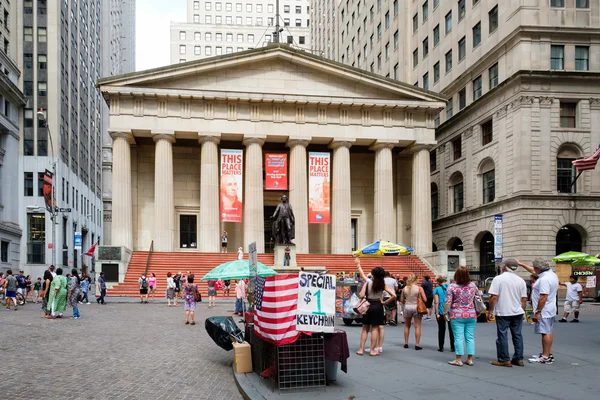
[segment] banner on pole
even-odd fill
[[[287,169],[287,154],[281,154],[265,153],[265,172],[266,176],[265,183],[265,190],[288,190]]]
[[[335,275],[324,275],[316,273],[306,272],[301,271],[299,275],[298,286],[298,297],[296,327],[297,331],[324,332],[334,332],[335,308],[336,279]]]
[[[309,152],[309,223],[330,224],[330,153],[316,152]]]
[[[43,194],[45,202],[46,208],[52,214],[53,206],[52,200],[53,180],[53,174],[49,170],[45,170],[44,178],[43,183]]]
[[[74,248],[77,250],[81,250],[82,248],[82,236],[81,232],[75,232],[74,235]]]
[[[220,166],[221,170],[220,193],[220,202],[221,222],[242,222],[243,188],[243,155],[242,150],[225,149],[221,149],[221,161]]]
[[[503,214],[496,214],[494,217],[494,262],[499,263],[497,262],[502,262],[502,246],[503,242],[502,233]]]

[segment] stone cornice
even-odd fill
[[[541,108],[549,108],[552,106],[553,102],[553,98],[551,97],[540,97],[539,99],[539,103]]]
[[[12,223],[3,222],[0,222],[0,232],[4,232],[15,235],[21,237],[23,232],[22,233],[22,229],[17,225]]]
[[[262,147],[265,142],[265,138],[259,137],[246,137],[248,138],[244,138],[242,142],[245,147],[249,146],[253,144],[257,144]]]
[[[592,109],[600,109],[600,98],[591,98],[589,100],[591,110]]]

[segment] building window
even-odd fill
[[[0,262],[7,263],[8,263],[9,242],[7,241],[1,241],[0,244]]]
[[[287,43],[289,44],[293,44],[293,36],[289,35],[287,37]]]
[[[413,33],[417,31],[418,29],[418,13],[416,13],[413,17]]]
[[[437,152],[436,150],[432,150],[430,153],[430,172],[435,172],[437,169]]]
[[[484,172],[482,176],[483,190],[483,203],[486,204],[495,201],[495,170],[491,169],[490,171]]]
[[[386,12],[384,19],[385,27],[386,31],[389,28],[390,24],[390,16],[389,12],[390,11]]]
[[[377,57],[377,67],[378,71],[381,70],[381,66],[382,62],[381,63],[382,59],[381,54],[380,52]]]
[[[431,206],[432,220],[434,220],[438,219],[439,215],[439,197],[437,185],[435,183],[431,183]]]
[[[193,22],[197,24],[201,23],[200,22],[200,16],[198,14],[194,14],[193,17]]]
[[[560,45],[552,45],[551,48],[551,69],[556,70],[563,70],[564,68],[564,46]]]
[[[29,69],[33,68],[33,55],[31,54],[24,54],[23,63],[24,61],[24,67],[25,69]]]
[[[180,45],[179,48],[179,54],[185,55],[186,53],[186,46],[184,45]]]
[[[428,72],[423,75],[423,89],[429,90],[429,76]]]
[[[418,48],[413,51],[413,68],[415,68],[418,64]]]
[[[576,171],[575,167],[572,163],[576,158],[557,158],[557,189],[559,193],[576,193],[576,184],[572,184],[576,176]]]
[[[459,62],[463,60],[466,56],[466,37],[464,37],[459,40],[458,45],[459,58]]]
[[[212,54],[212,47],[210,46],[205,46],[205,56],[211,56]]]
[[[434,118],[434,128],[438,128],[440,125],[440,113],[438,113]]]
[[[399,65],[400,64],[396,63],[393,68],[393,79],[398,80],[399,78],[398,72],[399,70]]]
[[[226,36],[226,41],[229,42],[233,42],[233,33],[227,33]]]
[[[222,52],[222,47],[220,46],[216,46],[216,55],[220,55],[224,54]]]
[[[551,0],[551,7],[564,7],[564,0]]]
[[[473,30],[473,48],[477,47],[480,44],[481,40],[481,22],[479,22],[473,27],[472,32]]]
[[[493,138],[493,120],[489,120],[481,125],[482,141],[482,146],[484,146],[492,142]]]
[[[24,112],[24,127],[27,128],[32,128],[33,126],[33,117],[34,117],[32,109],[25,109]]]
[[[435,26],[433,30],[433,43],[434,47],[438,45],[440,38],[439,28],[439,24]]]
[[[464,208],[464,192],[463,179],[461,174],[457,172],[451,179],[451,183],[453,206],[452,208],[454,213],[462,212]]]
[[[439,81],[440,77],[440,66],[439,62],[437,62],[434,65],[433,69],[434,83],[436,83]]]
[[[423,58],[427,57],[428,53],[429,53],[428,38],[425,38],[423,41]]]
[[[399,31],[397,30],[394,34],[393,39],[394,49],[397,49],[399,44]],[[366,57],[366,52],[365,55]]]
[[[304,36],[299,36],[299,44],[306,44],[306,37]]]
[[[212,41],[212,33],[208,32],[206,33],[205,34],[205,41]]]
[[[575,69],[581,71],[585,71],[589,70],[589,47],[583,46],[575,46]]]
[[[448,103],[447,102],[446,113],[446,120],[450,119],[453,115],[453,99],[450,99]]]
[[[490,90],[498,86],[498,65],[497,63],[490,67],[488,71],[489,73],[489,86]]]
[[[465,108],[466,106],[466,88],[462,88],[458,93],[459,109],[459,111]]]
[[[38,173],[37,188],[38,188],[37,195],[37,196],[42,197],[43,197],[44,179],[44,173]]]
[[[248,42],[250,43],[254,43],[254,34],[248,34]]]
[[[38,28],[38,42],[41,43],[46,43],[47,41],[47,32],[46,28]]]
[[[28,241],[27,264],[45,264],[45,214],[28,214]]]
[[[388,60],[390,55],[390,46],[389,42],[388,42],[385,47],[385,54],[386,60]]]
[[[23,94],[26,96],[33,96],[33,81],[24,81],[23,84]]]
[[[576,8],[589,8],[589,0],[576,0]]]
[[[428,17],[428,1],[425,1],[422,6],[422,14],[423,22],[427,21]]]
[[[33,183],[33,173],[31,172],[25,172],[24,175],[24,196],[33,196],[34,189],[33,188],[34,184]]]
[[[459,137],[455,139],[452,141],[453,153],[453,161],[455,161],[461,158],[462,156],[462,140],[460,136]]]
[[[179,36],[180,40],[186,40],[186,32],[184,31],[180,31]]]
[[[445,17],[445,33],[448,34],[452,29],[452,11],[450,11]]]
[[[452,49],[445,54],[445,69],[446,73],[447,73],[452,70]]]
[[[560,128],[576,128],[576,117],[577,103],[562,102],[561,100],[560,105]]]
[[[381,22],[379,25],[378,23],[377,30],[377,34],[378,40],[381,38],[382,34],[382,27]]]
[[[195,32],[194,35],[194,40],[196,41],[200,41],[201,39],[201,33],[199,32]]]
[[[473,80],[473,102],[482,96],[482,79],[481,74],[480,76]]]
[[[201,46],[194,46],[194,54],[197,55],[201,55]]]
[[[45,82],[38,82],[38,96],[43,97],[47,96],[47,83]]]
[[[496,6],[491,10],[490,10],[488,14],[489,20],[489,33],[493,33],[498,27],[498,6]]]
[[[27,42],[32,42],[33,40],[33,28],[31,27],[25,27],[24,30],[24,41]]]
[[[399,9],[399,4],[398,6],[399,1],[398,0],[394,0],[393,3],[393,9],[394,15],[395,17],[398,13]]]
[[[458,0],[458,18],[459,22],[465,17],[466,13],[466,1],[464,0]]]

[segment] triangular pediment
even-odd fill
[[[176,91],[183,95],[198,96],[204,91],[209,92],[265,94],[306,97],[386,100],[420,102],[446,102],[440,95],[338,63],[303,51],[293,49],[286,45],[278,44],[229,55],[200,60],[103,79],[98,83],[104,93],[107,87],[117,87],[121,89],[132,88],[166,91]]]

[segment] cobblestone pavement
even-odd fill
[[[48,320],[40,318],[39,305],[27,304],[15,312],[0,308],[0,361],[2,368],[0,379],[0,398],[21,399],[213,399],[242,399],[233,380],[231,366],[234,353],[219,349],[205,332],[204,321],[208,316],[231,314],[233,304],[220,304],[208,311],[205,303],[198,307],[195,326],[184,325],[184,307],[169,308],[164,304],[124,304],[110,303],[103,306],[95,304],[80,306],[81,320]],[[67,308],[67,314],[71,315],[71,309]]]

